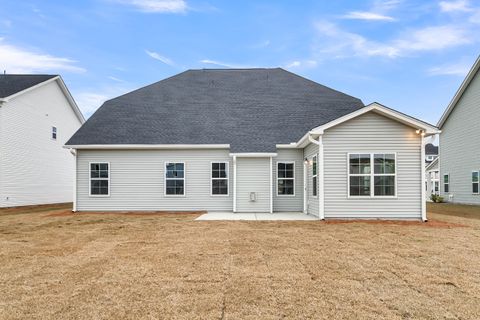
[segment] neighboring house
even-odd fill
[[[71,189],[73,184],[74,158],[71,153],[63,148],[64,144],[83,123],[84,119],[60,76],[54,75],[0,75],[0,207],[70,202],[74,199]]]
[[[430,197],[432,194],[439,195],[440,190],[439,183],[440,183],[439,176],[440,175],[439,171],[439,167],[438,165],[439,161],[438,156],[436,159],[429,163],[426,167],[426,180],[425,185],[426,183],[427,200],[431,201],[430,200]]]
[[[74,211],[105,210],[197,210],[237,212],[304,212],[323,218],[363,218],[426,219],[424,183],[425,170],[424,137],[438,133],[436,127],[376,103],[365,106],[360,100],[281,69],[262,69],[190,70],[105,102],[67,143],[65,147],[76,150],[76,195]]]
[[[440,150],[439,163],[441,183],[441,194],[446,201],[468,204],[480,204],[479,185],[480,157],[480,153],[476,147],[480,142],[480,76],[479,72],[480,66],[480,56],[469,72],[439,121],[438,126],[441,130],[440,139]]]
[[[438,146],[433,145],[432,143],[428,143],[425,147],[425,153],[426,155],[425,160],[427,165],[429,164],[438,157]]]

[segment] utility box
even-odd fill
[[[250,192],[250,194],[249,198],[250,202],[255,202],[257,199],[256,192]]]

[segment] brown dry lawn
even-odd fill
[[[224,222],[192,221],[198,214],[177,214],[167,213],[151,215],[103,214],[70,214],[66,206],[50,206],[0,210],[0,319],[170,319],[479,319],[480,312],[480,209],[463,217],[440,214],[444,207],[451,214],[452,207],[435,205],[429,223],[329,223],[312,221],[284,222],[230,221]]]

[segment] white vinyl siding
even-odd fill
[[[480,169],[480,153],[478,149],[478,145],[480,138],[480,114],[479,110],[480,102],[480,72],[477,72],[452,111],[441,129],[440,140],[439,163],[441,182],[441,194],[445,200],[457,203],[474,204],[480,205],[480,196],[472,192],[472,170]],[[444,191],[443,176],[448,173],[450,178],[449,192]]]
[[[207,149],[205,150],[78,150],[77,159],[78,163],[77,180],[77,211],[85,211],[152,210],[170,210],[175,211],[198,210],[221,211],[233,211],[232,195],[212,198],[210,194],[211,172],[211,162],[229,161],[229,150]],[[89,179],[88,162],[110,162],[110,197],[93,198],[88,196],[89,189],[88,185]],[[181,162],[185,162],[185,187],[186,193],[184,197],[172,196],[165,195],[165,162]],[[232,183],[230,178],[229,186],[231,190]],[[231,163],[229,171],[232,172]]]
[[[305,147],[304,152],[304,158],[308,159],[307,172],[307,213],[317,216],[319,215],[319,201],[318,197],[313,194],[318,194],[318,185],[319,187],[318,178],[317,179],[315,192],[314,193],[313,176],[313,158],[316,157],[318,158],[319,146],[311,143]],[[318,171],[317,174],[318,177]]]
[[[68,149],[62,147],[76,130],[80,127],[81,123],[57,82],[53,81],[30,91],[24,93],[1,105],[0,110],[0,207],[72,202],[73,198],[73,189],[74,158]],[[57,128],[56,140],[52,139],[52,125]],[[84,171],[89,166],[87,162]]]
[[[370,112],[325,131],[323,138],[325,159],[324,157],[325,211],[325,218],[368,218],[417,219],[421,218],[421,193],[423,187],[421,173],[421,144],[421,137],[416,134],[414,129],[375,113]],[[396,153],[397,157],[396,165],[397,189],[395,198],[389,197],[372,197],[358,198],[348,197],[348,153]]]
[[[273,208],[274,212],[299,212],[303,211],[303,161],[304,158],[302,149],[277,149],[277,157],[273,157],[273,175],[274,179],[273,188]],[[277,176],[276,162],[295,162],[295,182],[294,186],[295,190],[295,194],[286,196],[278,195],[277,186],[275,179]]]
[[[236,176],[237,182],[237,188],[236,192],[237,202],[237,212],[270,212],[270,195],[274,188],[270,189],[272,183],[270,180],[270,158],[266,157],[258,158],[242,158],[240,156],[237,160],[237,172]],[[256,197],[256,201],[250,201],[250,195],[253,191]]]

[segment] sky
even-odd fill
[[[189,69],[226,68],[281,67],[327,86],[359,98],[366,104],[375,101],[435,125],[480,52],[480,0],[451,0],[439,1],[417,0],[360,0],[312,1],[261,0],[254,1],[178,0],[105,0],[59,1],[0,0],[0,68],[8,73],[44,73],[61,75],[83,113],[88,117],[106,100]]]

